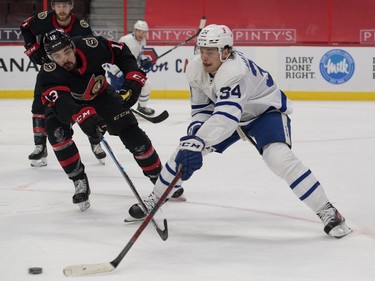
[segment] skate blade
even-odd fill
[[[91,206],[90,201],[91,200],[86,200],[86,201],[78,203],[77,204],[81,211],[83,212],[89,208]]]
[[[101,165],[105,165],[105,158],[101,158],[103,159],[98,159],[98,160]]]
[[[171,202],[185,202],[187,201],[186,197],[182,194],[182,195],[176,198],[170,197],[168,200]]]
[[[124,219],[124,221],[126,224],[130,224],[143,221],[145,219],[143,218],[139,219],[131,217],[130,215],[129,217]]]
[[[34,160],[30,160],[30,165],[33,167],[42,167],[47,166],[47,159],[45,158],[40,158],[42,159]]]
[[[329,232],[329,236],[330,235],[336,238],[341,238],[353,232],[353,230],[344,223],[346,222],[342,223],[342,224],[335,227]]]

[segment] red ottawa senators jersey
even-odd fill
[[[68,71],[58,65],[54,62],[45,63],[40,72],[40,79],[43,90],[42,99],[43,103],[51,107],[56,107],[57,111],[66,112],[65,119],[70,117],[78,109],[69,109],[70,113],[67,112],[65,106],[57,101],[63,97],[65,97],[61,100],[67,101],[67,95],[71,99],[79,100],[78,105],[94,99],[99,95],[102,94],[108,85],[105,75],[105,71],[102,66],[104,63],[116,64],[125,75],[132,71],[140,71],[135,58],[129,49],[125,44],[108,40],[99,36],[77,36],[72,38],[75,48],[75,55],[77,59],[77,65],[74,70]]]
[[[23,37],[24,37],[25,45],[37,43],[42,44],[42,37],[47,33],[53,30],[58,28],[63,29],[65,33],[69,34],[71,37],[81,35],[92,35],[93,33],[88,23],[84,20],[79,19],[72,14],[70,15],[72,16],[70,24],[66,27],[62,27],[58,25],[55,13],[54,11],[44,11],[30,17],[23,22],[20,27]]]

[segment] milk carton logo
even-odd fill
[[[348,81],[352,76],[354,72],[355,68],[355,64],[353,59],[350,54],[343,50],[339,49],[333,49],[325,54],[322,58],[320,62],[320,71],[323,77],[327,81],[332,84],[342,84]]]

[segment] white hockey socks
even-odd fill
[[[324,191],[319,182],[311,171],[303,165],[299,159],[298,159],[287,145],[283,143],[273,143],[264,148],[263,157],[264,160],[270,169],[277,175],[286,181],[296,196],[308,206],[316,213],[329,201]]]

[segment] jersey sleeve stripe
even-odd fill
[[[241,105],[235,102],[227,101],[220,101],[222,102],[217,102],[215,105],[215,107],[221,106],[225,106],[227,105],[237,107],[242,113],[242,109]]]
[[[232,120],[238,123],[240,122],[240,120],[234,116],[230,114],[229,114],[226,112],[216,111],[218,112],[215,112],[211,115],[221,115],[227,117],[227,118]]]
[[[212,115],[213,111],[211,110],[203,110],[205,111],[200,111],[193,114],[192,116],[195,116],[199,114]]]
[[[192,109],[199,109],[204,108],[212,104],[210,103],[206,103],[208,104],[196,104],[191,106]]]

